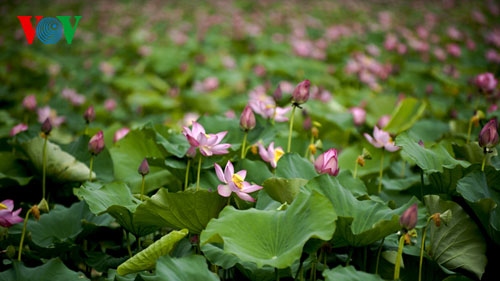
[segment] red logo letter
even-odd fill
[[[28,44],[32,44],[33,40],[35,36],[36,30],[31,23],[31,17],[33,16],[18,16],[18,18],[24,31]],[[42,16],[35,16],[36,20],[36,24],[44,17]]]

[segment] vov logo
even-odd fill
[[[71,16],[61,16],[51,17],[35,16],[36,20],[36,28],[32,25],[31,16],[17,16],[20,22],[26,37],[27,43],[32,45],[35,35],[43,44],[54,44],[60,41],[64,33],[67,43],[71,44],[79,22],[82,16],[74,16],[75,20],[74,26],[71,25],[70,20]]]

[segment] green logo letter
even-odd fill
[[[82,16],[74,16],[76,20],[75,19],[75,23],[74,27],[71,26],[70,19],[71,16],[57,16],[57,17],[62,24],[63,25],[64,33],[66,40],[68,44],[71,44],[79,22]]]

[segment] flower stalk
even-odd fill
[[[196,191],[198,191],[200,186],[200,181],[201,167],[202,161],[202,157],[200,154],[198,164],[197,176],[196,187]]]
[[[185,179],[184,184],[184,189],[182,190],[186,190],[188,186],[189,173],[191,162],[191,158],[188,158],[187,164],[186,167]]]
[[[394,271],[394,280],[399,280],[401,263],[402,258],[402,254],[405,241],[405,237],[406,233],[402,235],[401,236],[399,240],[398,247]]]
[[[291,144],[293,128],[294,119],[295,111],[297,106],[293,105],[292,107],[292,111],[290,119],[289,132],[288,140],[287,145],[287,152],[288,154],[291,150]]]

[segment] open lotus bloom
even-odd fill
[[[186,137],[191,146],[187,152],[188,157],[194,157],[196,154],[196,149],[198,148],[203,156],[221,155],[229,153],[228,149],[232,146],[229,144],[221,144],[222,139],[224,138],[227,133],[227,131],[216,133],[218,134],[206,134],[205,130],[202,125],[193,120],[192,125],[192,130],[185,126],[183,129],[183,133]]]
[[[373,133],[373,137],[369,135],[366,132],[364,135],[367,140],[374,146],[378,148],[383,148],[388,151],[393,152],[399,150],[399,147],[395,145],[389,133],[380,129],[376,126],[375,125]]]
[[[247,183],[249,182],[244,181],[246,176],[246,170],[241,170],[234,174],[234,168],[231,162],[228,161],[224,170],[217,164],[215,164],[215,168],[218,179],[225,184],[218,185],[218,193],[224,197],[228,197],[234,192],[237,196],[243,200],[251,202],[255,202],[255,199],[248,194],[249,193],[262,189],[263,187],[258,185]]]
[[[259,145],[259,153],[262,159],[266,162],[270,163],[270,165],[274,168],[276,168],[278,160],[283,156],[285,152],[284,151],[281,147],[274,148],[274,142],[271,142],[268,148],[266,149],[260,142]]]
[[[19,216],[19,212],[20,213],[22,209],[20,208],[14,211],[13,212],[14,205],[14,201],[10,199],[7,199],[1,202],[0,203],[0,226],[5,227],[9,227],[13,225],[24,221],[24,219]]]

